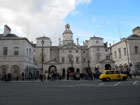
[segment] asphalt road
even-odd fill
[[[94,81],[58,81],[52,82],[54,81],[40,83],[42,82],[20,82],[0,83],[0,105],[140,105],[140,81],[139,79],[137,80],[117,81],[108,82]]]

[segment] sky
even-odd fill
[[[88,40],[93,36],[102,37],[104,38],[104,42],[107,42],[112,44],[117,42],[122,38],[128,37],[128,36],[132,34],[132,29],[138,26],[140,26],[140,12],[139,14],[140,7],[139,9],[140,0],[0,0],[0,33],[3,33],[4,25],[6,24],[12,29],[12,33],[13,33],[21,37],[27,37],[31,42],[32,40],[35,44],[36,42],[36,38],[39,37],[45,36],[50,37],[53,44],[54,45],[58,45],[59,39],[60,37],[62,40],[62,32],[63,34],[65,28],[64,27],[66,23],[70,23],[71,29],[73,33],[73,38],[76,43],[76,38],[79,38],[80,43],[82,46],[83,41]]]

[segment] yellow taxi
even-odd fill
[[[109,80],[107,81],[112,80],[124,80],[124,82],[127,78],[127,75],[125,74],[121,74],[120,71],[116,70],[104,70],[104,73],[100,75],[99,79],[100,77],[100,80],[105,81],[106,81]]]

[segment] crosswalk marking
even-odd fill
[[[135,81],[134,83],[133,81],[133,85],[137,85],[135,84],[139,81]]]
[[[100,83],[99,86],[101,86],[106,83]]]
[[[116,86],[120,84],[120,82],[117,83],[112,86]]]

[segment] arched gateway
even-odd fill
[[[52,73],[57,73],[57,69],[55,65],[51,65],[49,68],[49,71],[47,72]]]
[[[111,70],[111,65],[110,64],[106,64],[105,66],[105,70]]]
[[[12,79],[14,80],[18,80],[20,75],[19,66],[15,65],[11,67]]]

